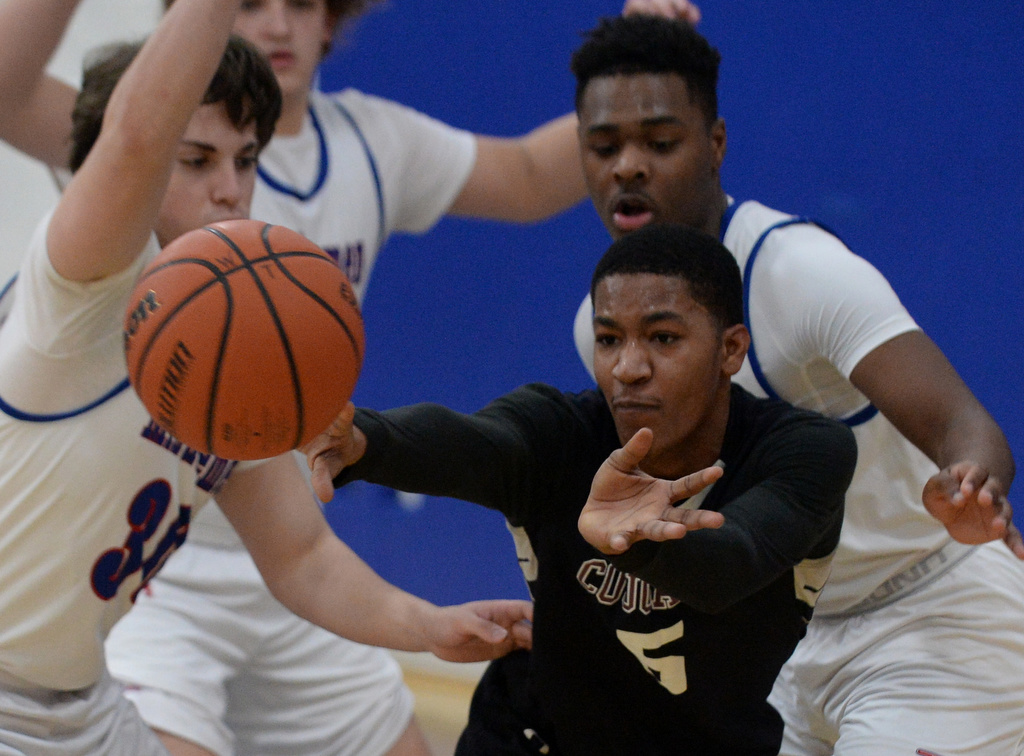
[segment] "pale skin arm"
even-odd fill
[[[124,270],[137,258],[157,220],[179,140],[200,103],[221,59],[240,0],[178,0],[168,11],[116,87],[108,105],[100,137],[62,195],[50,225],[47,240],[50,261],[63,277],[76,281],[97,280]]]
[[[57,46],[80,0],[5,0],[0,8],[0,138],[27,154],[52,166],[66,165],[71,125],[70,117],[76,94],[74,88],[44,73],[45,67]]]
[[[926,483],[922,496],[926,509],[942,523],[956,541],[973,544],[1002,539],[1019,558],[1024,559],[1024,543],[1012,520],[1012,510],[1006,495],[1015,474],[1015,465],[1006,438],[994,420],[975,397],[937,346],[923,332],[915,331],[897,337],[878,347],[862,359],[851,373],[851,382],[895,425],[898,430],[942,469]]]
[[[622,15],[644,14],[661,16],[672,19],[680,19],[686,21],[695,27],[701,19],[701,12],[697,5],[686,0],[627,0],[623,8]]]
[[[692,510],[674,507],[675,502],[694,495],[720,478],[724,470],[714,465],[675,480],[666,480],[652,477],[638,468],[651,446],[654,436],[648,428],[642,428],[623,447],[612,452],[595,475],[587,502],[581,512],[578,523],[580,532],[590,544],[605,554],[622,554],[638,541],[647,540],[658,542],[682,539],[689,531],[705,528],[719,528],[725,523],[722,513],[697,509]]]
[[[524,600],[482,601],[440,608],[387,583],[334,534],[313,498],[293,455],[287,454],[255,467],[233,474],[217,497],[217,502],[240,535],[273,595],[294,613],[330,631],[354,641],[406,651],[429,651],[444,660],[462,662],[489,660],[530,645],[532,605]]]

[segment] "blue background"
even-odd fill
[[[722,183],[731,194],[820,219],[886,275],[909,309],[1004,428],[1018,461],[1024,460],[1024,426],[1019,395],[1024,358],[1021,288],[1024,272],[1024,9],[1012,2],[838,2],[819,0],[780,4],[732,0],[702,3],[701,31],[721,51],[720,108],[730,136]],[[419,401],[437,401],[468,412],[522,383],[538,379],[572,391],[591,384],[575,355],[570,326],[595,261],[610,241],[588,202],[551,221],[526,227],[447,219],[424,237],[394,237],[377,265],[364,306],[369,346],[356,402],[377,409]],[[321,72],[324,90],[352,86],[402,102],[455,125],[481,133],[515,136],[571,109],[574,82],[567,64],[584,31],[622,6],[609,0],[564,3],[396,0],[371,12],[350,29]],[[388,490],[358,483],[340,492],[327,511],[336,531],[385,577],[423,597],[443,603],[490,597],[527,595],[501,516],[462,502],[434,499],[410,512]],[[1010,489],[1018,507],[1017,524],[1024,525],[1023,483]]]

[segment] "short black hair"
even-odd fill
[[[675,73],[685,80],[691,98],[703,110],[709,127],[718,119],[717,87],[720,53],[687,22],[639,14],[602,19],[596,27],[585,34],[585,41],[572,56],[571,68],[577,80],[576,107],[578,111],[587,84],[594,78],[624,75]]]
[[[269,142],[281,110],[281,92],[270,64],[254,47],[240,37],[231,36],[219,66],[204,96],[203,104],[223,103],[232,124],[240,129],[253,121],[256,125],[256,135],[260,150]],[[143,42],[117,44],[103,48],[84,71],[82,84],[72,115],[72,142],[68,165],[73,173],[80,167],[99,136],[105,111],[115,87],[142,47]]]
[[[703,232],[679,224],[649,224],[616,240],[608,249],[597,264],[591,280],[591,295],[592,299],[600,282],[611,275],[648,274],[680,278],[688,283],[692,298],[709,312],[722,329],[744,322],[742,281],[738,265],[731,253],[715,238]]]

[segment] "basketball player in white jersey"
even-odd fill
[[[14,297],[0,330],[0,754],[158,754],[167,752],[106,673],[102,642],[107,632],[166,558],[185,538],[191,516],[213,492],[254,556],[274,594],[309,620],[359,640],[433,652],[457,660],[489,658],[528,641],[525,602],[486,602],[441,609],[386,584],[337,538],[306,494],[307,486],[292,455],[239,465],[188,449],[154,425],[124,379],[121,321],[136,275],[161,245],[202,224],[246,216],[258,152],[272,134],[280,93],[265,61],[242,40],[227,41],[239,0],[180,0],[143,47],[123,46],[89,69],[76,109],[74,142],[69,163],[75,173],[54,211],[43,220],[7,297]],[[0,33],[30,33],[37,0],[7,0],[16,24]],[[0,73],[0,95],[8,85]]]
[[[111,673],[131,686],[129,695],[152,726],[181,738],[175,752],[182,756],[293,753],[360,756],[427,754],[427,747],[412,716],[412,701],[396,662],[383,650],[347,642],[295,617],[270,597],[238,537],[215,507],[207,507],[194,523],[188,542],[109,638],[108,651]],[[314,89],[315,72],[342,23],[373,3],[362,0],[246,0],[234,28],[269,58],[283,91],[283,110],[274,137],[261,156],[251,216],[300,230],[336,258],[362,298],[381,247],[393,232],[425,232],[446,214],[514,221],[539,220],[565,209],[584,197],[574,115],[563,116],[518,139],[491,138],[456,129],[401,105],[351,89],[327,94]],[[180,630],[158,649],[145,641],[156,629],[174,626]]]
[[[657,18],[615,20],[598,28],[574,57],[583,164],[593,204],[615,239],[652,222],[684,223],[720,237],[738,261],[744,278],[747,319],[752,341],[746,364],[734,380],[756,394],[776,396],[847,422],[853,429],[860,449],[857,470],[848,493],[841,542],[809,630],[780,675],[771,700],[786,721],[783,756],[1005,756],[1024,752],[1024,549],[1005,495],[1016,470],[1004,435],[932,341],[918,327],[881,274],[815,223],[726,195],[719,180],[727,136],[717,110],[718,53],[688,25]],[[591,366],[594,347],[590,302],[585,300],[576,323],[577,345],[585,362]]]

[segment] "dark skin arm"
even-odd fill
[[[1019,558],[1024,559],[1024,541],[1012,521],[1012,510],[1006,496],[1015,474],[1015,466],[1005,435],[931,339],[921,331],[913,331],[896,337],[875,349],[861,360],[851,374],[851,381],[896,427],[901,433],[940,467],[940,471],[928,481],[921,496],[927,510],[942,523],[956,541],[973,544],[1002,539]]]

